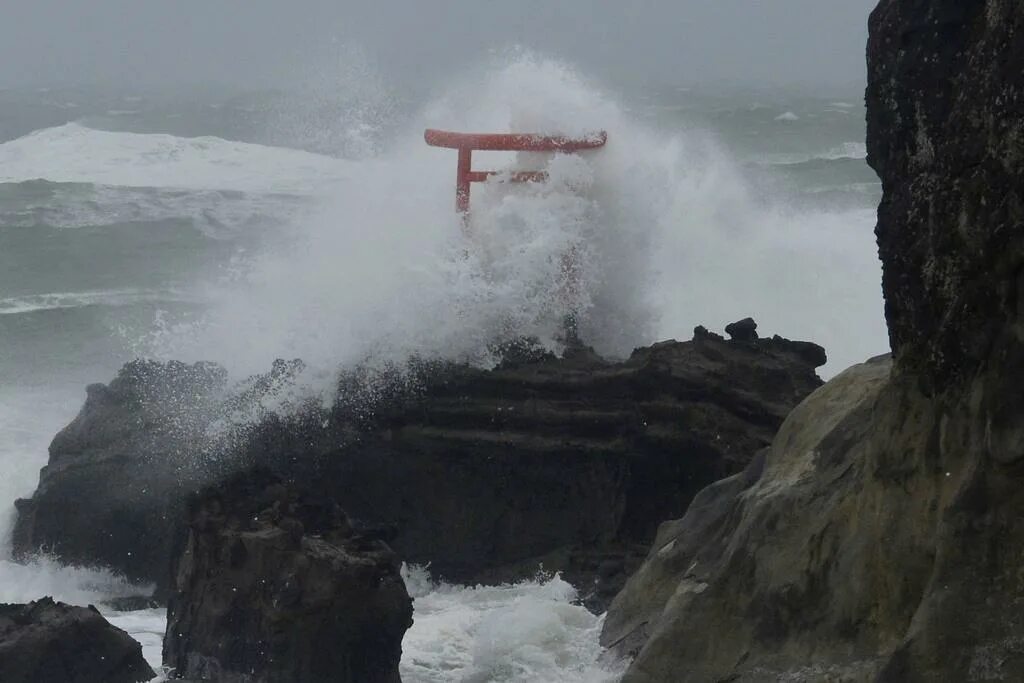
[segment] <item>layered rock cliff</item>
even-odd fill
[[[238,430],[212,430],[284,386],[293,367],[283,363],[242,390],[225,392],[222,374],[214,367],[133,363],[110,386],[94,385],[79,417],[55,439],[35,496],[20,503],[14,544],[22,554],[44,548],[68,562],[105,564],[165,588],[173,547],[184,536],[184,501],[190,491],[232,470],[262,464],[320,494],[333,497],[356,521],[378,527],[405,562],[429,564],[436,575],[455,581],[498,581],[535,573],[540,561],[549,570],[562,569],[598,609],[617,591],[663,519],[683,512],[695,492],[712,481],[742,469],[754,452],[768,443],[790,409],[821,383],[813,369],[826,361],[820,346],[778,338],[727,340],[699,328],[693,342],[667,342],[638,350],[625,362],[609,362],[581,348],[560,359],[525,347],[506,350],[504,363],[492,370],[424,363],[398,375],[356,373],[345,376],[334,408],[309,405],[261,415]]]
[[[882,179],[884,193],[876,231],[883,268],[883,288],[895,362],[880,358],[847,371],[816,392],[788,417],[772,445],[742,473],[701,491],[684,518],[663,525],[645,563],[611,605],[602,642],[635,658],[625,681],[1024,681],[1024,573],[1024,394],[1020,389],[1024,356],[1024,5],[1006,0],[882,0],[870,18],[868,109],[869,160]]]

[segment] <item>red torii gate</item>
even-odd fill
[[[427,145],[458,150],[456,181],[456,210],[464,215],[469,211],[471,183],[484,181],[499,173],[494,171],[472,171],[472,154],[473,150],[486,151],[512,151],[572,153],[604,146],[607,140],[607,132],[599,131],[579,138],[557,135],[529,134],[517,133],[489,134],[461,133],[427,129],[424,135]],[[542,182],[548,178],[545,171],[520,171],[508,174],[511,182]]]

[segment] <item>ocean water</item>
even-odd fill
[[[662,338],[689,338],[696,324],[716,329],[751,314],[765,333],[818,341],[830,354],[825,376],[887,349],[873,227],[880,186],[864,160],[864,110],[858,92],[802,92],[765,88],[608,87],[565,65],[529,55],[513,55],[464,74],[446,90],[409,97],[370,73],[345,73],[334,88],[228,93],[206,89],[148,92],[84,89],[0,90],[0,535],[0,601],[26,601],[46,595],[81,604],[138,592],[101,568],[71,568],[42,557],[28,566],[11,563],[7,539],[15,498],[32,493],[51,438],[80,409],[86,383],[109,380],[124,362],[136,356],[220,361],[238,378],[266,370],[275,358],[301,357],[308,363],[301,387],[327,399],[338,366],[400,360],[412,353],[488,364],[493,340],[526,333],[557,349],[564,314],[580,309],[583,338],[612,357]],[[408,569],[416,622],[404,642],[403,676],[406,681],[614,681],[622,664],[602,659],[597,640],[601,619],[574,605],[572,588],[555,576],[497,588],[435,585],[422,570]],[[577,157],[525,157],[496,153],[475,155],[478,169],[546,168],[550,182],[534,186],[475,185],[470,236],[453,213],[454,152],[425,147],[421,131],[427,126],[465,130],[609,131],[605,149]],[[163,616],[159,609],[108,615],[142,642],[147,658],[158,665]],[[577,262],[574,282],[567,281],[562,256],[571,250]]]

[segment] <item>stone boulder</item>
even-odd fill
[[[0,604],[0,681],[7,683],[139,683],[153,679],[156,675],[143,658],[141,646],[124,632],[108,623],[94,607],[75,607],[44,598],[28,604]]]
[[[883,266],[883,290],[895,362],[877,360],[852,368],[813,394],[788,417],[772,444],[745,472],[703,490],[682,519],[663,525],[645,563],[616,598],[606,620],[601,640],[620,653],[636,655],[624,681],[1024,681],[1024,428],[1024,179],[1024,5],[1011,1],[883,0],[871,16],[868,52],[868,159],[881,176],[884,191],[876,229]]]
[[[232,476],[223,483],[203,490],[188,502],[188,539],[175,561],[163,663],[174,670],[175,677],[236,683],[398,683],[402,637],[412,622],[412,603],[399,572],[401,563],[384,542],[353,530],[344,513],[331,501],[302,495],[266,470],[252,470]]]

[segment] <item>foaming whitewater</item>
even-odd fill
[[[380,156],[353,164],[353,172],[332,187],[324,209],[302,222],[291,245],[253,258],[241,269],[207,288],[214,309],[201,325],[161,329],[149,348],[160,356],[225,359],[240,374],[263,371],[275,357],[300,357],[323,378],[340,365],[376,360],[397,363],[413,354],[487,364],[493,344],[521,334],[531,336],[557,350],[565,315],[578,310],[582,337],[604,354],[620,356],[659,337],[688,337],[696,324],[718,327],[734,319],[754,314],[765,330],[824,343],[837,369],[878,352],[885,339],[878,294],[878,270],[867,212],[801,214],[770,198],[753,196],[738,167],[709,136],[661,132],[636,123],[614,99],[562,64],[522,55],[504,66],[471,75],[429,104]],[[471,225],[468,238],[453,210],[454,152],[426,147],[421,136],[426,126],[468,131],[532,131],[578,135],[602,129],[610,133],[606,148],[570,157],[476,153],[473,165],[483,169],[542,168],[550,173],[549,183],[516,185],[493,182],[474,186]],[[574,253],[577,287],[568,287],[564,255]]]
[[[414,624],[404,637],[401,670],[402,679],[411,683],[486,682],[545,683],[551,681],[566,683],[600,683],[618,680],[624,669],[623,661],[603,661],[598,639],[603,620],[574,603],[575,589],[557,576],[540,577],[513,585],[465,587],[433,582],[424,568],[403,567],[403,577],[414,601]]]

